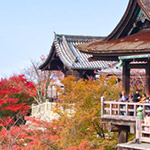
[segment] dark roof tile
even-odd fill
[[[83,43],[91,42],[92,41],[100,40],[104,37],[85,36],[61,35],[56,34],[55,37],[53,44],[53,45],[49,54],[49,55],[46,60],[39,68],[43,70],[47,66],[50,64],[54,50],[57,54],[62,63],[66,66],[68,67],[66,68],[75,69],[90,70],[99,69],[99,70],[107,68],[116,64],[118,62],[112,61],[94,61],[90,62],[88,59],[93,55],[81,53],[78,49],[75,48],[75,45]]]

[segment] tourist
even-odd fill
[[[143,93],[142,97],[139,102],[140,103],[145,103],[145,102],[147,98],[146,93]]]
[[[122,91],[120,97],[119,101],[122,102],[126,102],[128,100],[128,96],[126,96],[124,91]]]
[[[121,93],[119,101],[121,102],[125,102],[128,101],[128,96],[126,96],[124,91],[121,92],[123,93]],[[126,115],[126,113],[127,112],[123,111],[122,110],[121,115]],[[125,108],[126,110],[126,105],[122,105],[124,110]]]
[[[133,102],[132,99],[133,101],[133,97],[132,94],[129,94],[128,101],[128,102]]]
[[[134,93],[132,101],[135,102],[139,102],[141,98],[141,95],[139,94],[139,90],[136,90],[135,95]]]
[[[141,103],[150,103],[149,97],[147,97],[145,93],[144,93],[140,101],[138,102]],[[150,110],[150,106],[146,106],[146,110]]]

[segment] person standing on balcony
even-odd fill
[[[123,93],[121,93],[119,101],[122,102],[127,102],[128,100],[128,96],[126,96],[124,91],[121,92]],[[127,112],[123,111],[122,110],[121,115],[126,115],[126,113]],[[123,109],[126,109],[126,105],[122,105]]]
[[[126,93],[123,91],[122,90],[119,101],[122,102],[126,102],[128,100],[128,96],[124,94]]]
[[[133,102],[133,98],[132,94],[129,94],[128,101],[129,102]]]
[[[133,94],[133,102],[139,102],[141,98],[141,95],[139,94],[139,90],[136,90],[135,94]]]
[[[140,103],[146,103],[146,99],[147,99],[146,93],[143,93],[143,95],[139,102]]]

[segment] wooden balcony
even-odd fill
[[[129,133],[135,133],[136,129],[136,126],[137,109],[139,106],[143,107],[143,112],[144,116],[145,116],[150,113],[150,104],[148,103],[137,103],[123,102],[109,101],[105,101],[104,97],[102,97],[101,100],[101,117],[102,121],[110,124],[111,125],[111,129],[112,131],[117,127],[122,127],[127,129],[131,132]]]

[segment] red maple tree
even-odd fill
[[[16,124],[18,124],[21,120],[22,117],[28,113],[30,108],[29,105],[33,102],[33,98],[32,97],[36,94],[35,89],[35,88],[32,82],[27,81],[27,79],[23,76],[25,75],[15,75],[7,79],[8,78],[2,79],[0,81],[0,126],[9,126],[15,123]]]

